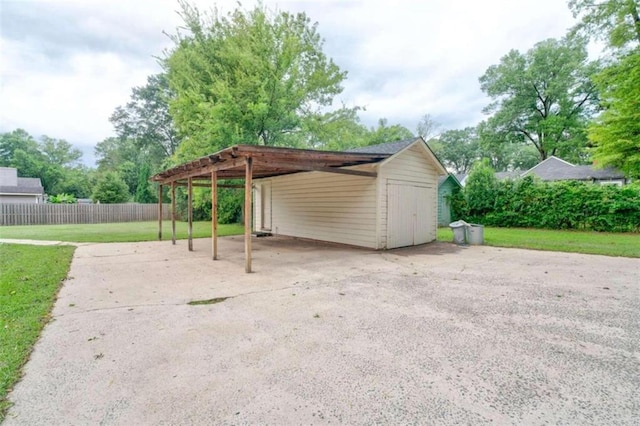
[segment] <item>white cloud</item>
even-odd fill
[[[38,136],[44,134],[54,137],[68,139],[78,145],[93,145],[113,133],[108,118],[116,105],[126,103],[131,86],[143,84],[151,69],[131,69],[131,65],[115,54],[111,53],[77,53],[65,59],[69,70],[63,73],[59,73],[47,66],[50,62],[41,55],[32,53],[15,58],[17,63],[25,64],[30,68],[28,73],[20,74],[19,67],[14,67],[8,74],[7,85],[3,83],[2,92],[3,99],[0,119],[7,130],[19,127],[27,129],[31,133]],[[28,51],[19,42],[16,47],[9,43],[4,44],[10,46],[4,53],[12,63],[11,51]]]
[[[472,125],[482,119],[481,108],[487,103],[476,79],[511,49],[527,50],[537,42],[550,37],[561,37],[574,22],[564,1],[555,0],[428,1],[430,2],[398,1],[265,1],[267,6],[295,12],[306,11],[312,21],[319,21],[319,31],[326,41],[325,50],[350,75],[340,100],[350,105],[363,105],[368,109],[362,115],[365,124],[374,125],[378,118],[385,117],[392,123],[401,123],[413,131],[420,116],[429,112],[447,127]],[[113,133],[108,118],[115,108],[128,100],[132,87],[144,84],[147,75],[160,71],[155,59],[171,42],[163,32],[174,33],[180,22],[177,2],[170,0],[112,0],[22,2],[3,3],[2,26],[0,131],[9,131],[21,126],[34,135],[45,134],[85,146],[93,145]],[[223,13],[236,7],[234,0],[215,3]],[[204,10],[213,4],[205,0],[195,2]],[[255,2],[242,2],[249,9]]]

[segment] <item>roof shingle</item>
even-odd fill
[[[550,181],[561,180],[589,180],[624,179],[625,177],[623,173],[613,168],[609,168],[597,169],[589,165],[583,165],[577,166],[558,158],[552,156],[522,174],[522,176],[535,175],[544,180]]]
[[[404,140],[380,144],[361,147],[345,150],[345,152],[357,153],[374,154],[395,154],[413,143],[418,139],[416,138],[412,138]]]

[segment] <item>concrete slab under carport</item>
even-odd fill
[[[459,247],[442,243],[382,252],[274,237],[254,239],[254,273],[245,275],[242,236],[220,239],[220,261],[210,261],[210,240],[195,240],[195,252],[188,252],[184,240],[173,246],[168,242],[84,245],[78,248],[69,275],[53,311],[53,320],[46,328],[10,399],[14,402],[5,424],[81,424],[358,423],[512,423],[635,424],[640,416],[639,290],[640,259],[632,259],[484,247]],[[189,306],[188,301],[230,296],[220,304]]]

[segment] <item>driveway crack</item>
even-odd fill
[[[76,315],[93,312],[107,311],[127,309],[131,310],[137,308],[149,307],[170,306],[199,305],[204,305],[218,303],[225,300],[235,298],[257,294],[281,291],[296,288],[296,286],[286,286],[283,287],[272,289],[257,290],[228,296],[219,296],[212,298],[200,300],[192,300],[187,302],[175,303],[152,303],[148,304],[126,305],[88,309],[54,315],[53,318],[58,318],[71,315]]]

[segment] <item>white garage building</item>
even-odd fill
[[[376,249],[387,249],[422,244],[435,240],[437,228],[437,184],[439,175],[446,175],[446,171],[422,139],[418,138],[357,149],[349,152],[383,154],[389,157],[378,162],[354,166],[349,169],[373,172],[375,177],[315,172],[290,174],[254,180],[254,230],[276,234],[334,242]]]
[[[217,190],[219,180],[245,178],[245,211],[253,213],[245,216],[245,236],[246,272],[251,271],[251,235],[253,231],[346,244],[374,249],[388,249],[421,244],[436,240],[437,222],[437,185],[439,176],[446,175],[446,171],[422,138],[407,140],[355,149],[348,152],[333,152],[245,145],[238,145],[159,173],[151,179],[160,184],[159,191],[165,185],[171,185],[173,220],[175,225],[175,186],[187,186],[191,195],[193,186],[212,186],[212,258],[217,259]],[[191,230],[192,202],[189,194],[188,210],[189,228]],[[161,220],[158,238],[162,237]],[[193,245],[189,237],[189,250]],[[162,204],[158,213],[162,215]],[[172,238],[175,244],[175,231]]]

